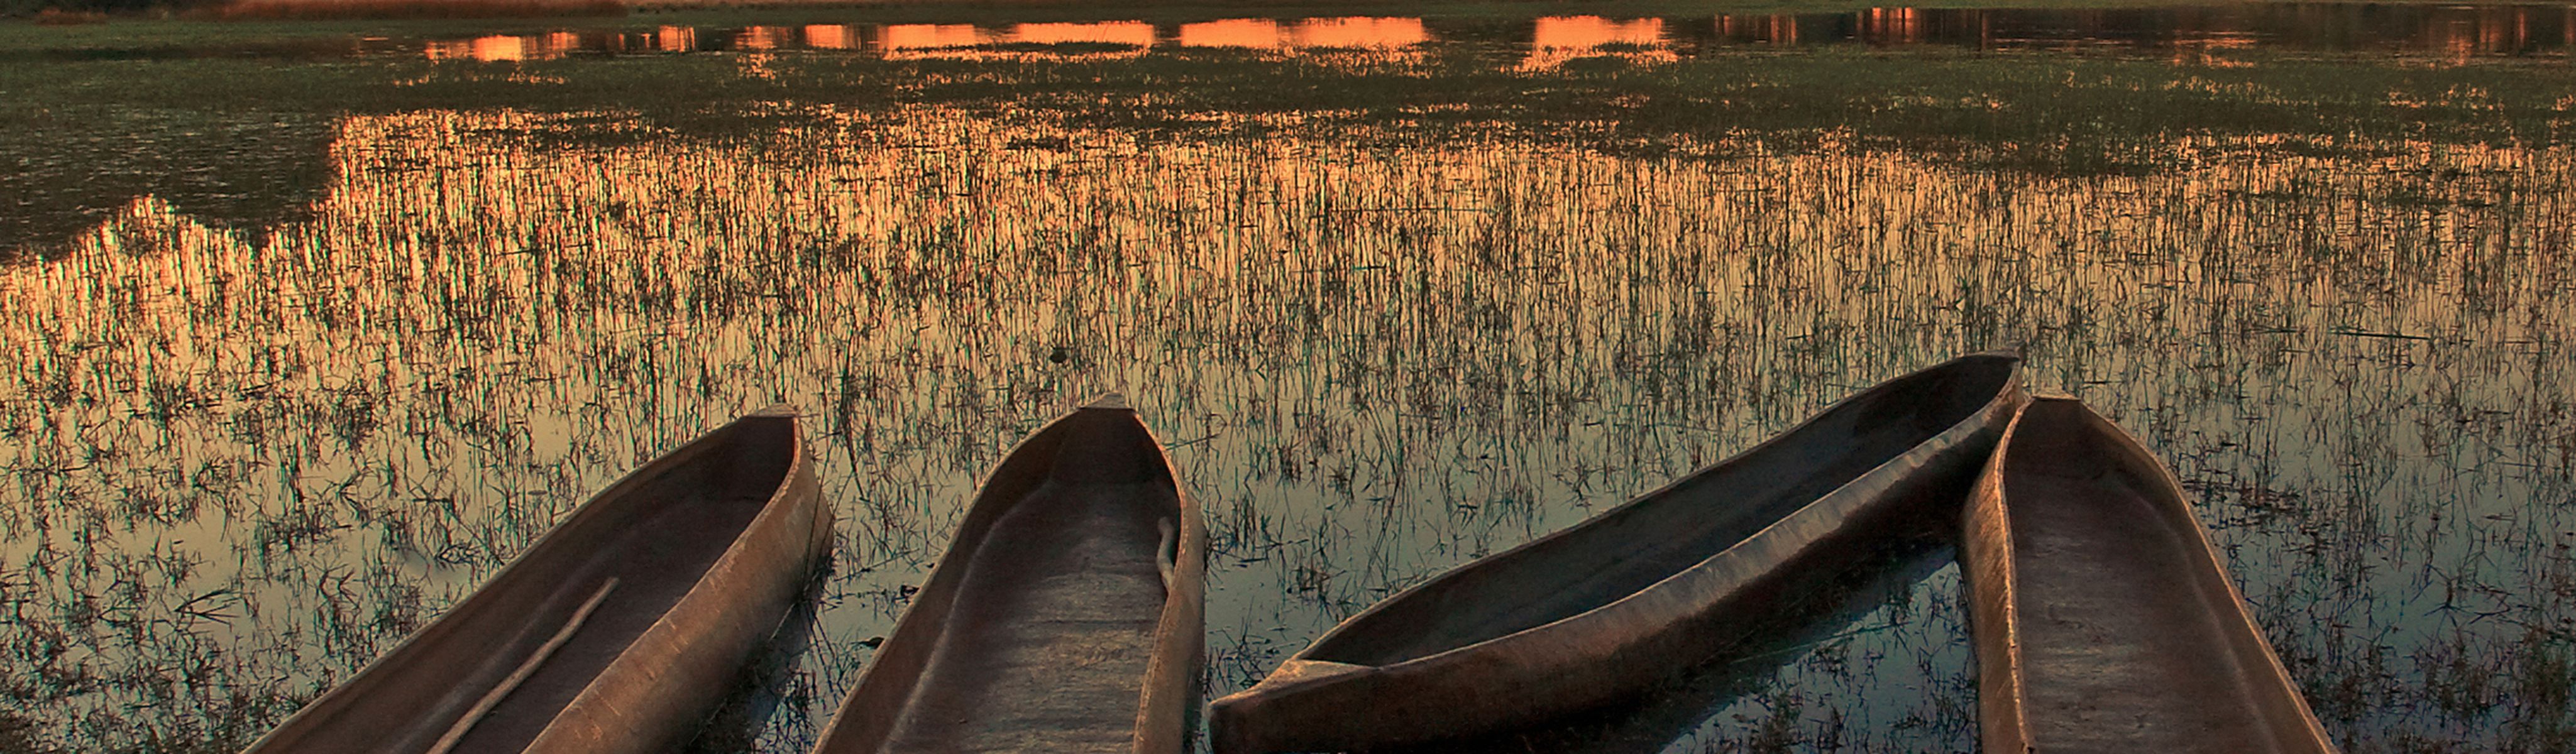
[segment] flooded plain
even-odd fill
[[[1561,130],[1351,126],[1322,111],[1212,112],[1206,120],[1273,126],[1178,133],[1081,116],[1068,104],[808,103],[791,96],[738,105],[724,134],[678,131],[634,112],[442,107],[347,113],[315,128],[320,180],[281,209],[231,213],[186,182],[100,208],[76,231],[8,239],[33,249],[0,270],[0,451],[10,487],[0,513],[1,744],[36,750],[235,749],[468,593],[576,504],[635,466],[736,415],[782,401],[801,409],[839,525],[832,566],[766,666],[696,745],[699,751],[805,751],[935,561],[977,480],[1020,436],[1099,392],[1126,392],[1164,440],[1209,523],[1208,697],[1242,688],[1344,616],[1440,570],[1562,527],[1765,438],[1861,387],[1970,350],[2020,350],[2035,388],[2079,395],[2155,448],[2185,483],[2261,624],[2337,741],[2349,751],[2558,751],[2576,741],[2576,330],[2576,147],[2545,138],[2352,137],[2326,149],[2299,135],[2185,133],[2130,149],[2188,157],[2114,170],[2030,169],[1828,131],[1790,140],[1690,133],[1650,150]],[[1902,543],[1726,664],[1687,671],[1658,697],[1488,746],[1599,751],[1972,751],[1975,689],[1958,573],[1936,531]],[[1127,66],[1182,46],[1369,56],[1357,65],[1394,65],[1456,36],[1441,23],[1374,17],[1140,25],[804,25],[753,48],[744,30],[660,29],[655,44],[734,57],[741,79],[796,75],[787,47],[938,56],[931,76],[1027,80],[1032,54]],[[1649,68],[1726,45],[1872,39],[1867,13],[1728,36],[1722,20],[1538,19],[1488,62],[1542,84],[1572,61]],[[2564,57],[2565,9],[2353,6],[2425,23],[2349,24],[2345,55],[2397,47],[2411,67],[2472,65],[2455,56]],[[424,41],[382,54],[430,74],[573,75],[520,62],[639,64],[586,41],[636,34],[579,32]],[[2300,40],[2315,5],[2202,12],[2208,39]],[[2205,86],[2221,65],[2171,55],[2178,41],[2124,51]],[[2064,24],[1988,22],[1967,54]],[[2460,47],[2445,28],[2485,41],[2488,17],[2516,18],[2514,42]],[[1918,29],[1956,29],[1977,11],[1920,11]],[[2576,91],[2551,78],[2563,99],[2497,105],[2564,114]],[[2051,42],[2011,54],[2082,57]]]
[[[2260,48],[2277,51],[2410,53],[2461,56],[2563,56],[2576,46],[2576,8],[2560,5],[2377,5],[2255,2],[2230,5],[2122,9],[1966,8],[1877,8],[1841,13],[1789,13],[1703,17],[1611,17],[1577,14],[1505,21],[1385,16],[1331,16],[1287,19],[1235,18],[1158,24],[1145,21],[756,25],[736,27],[661,26],[649,31],[562,31],[429,40],[416,44],[389,39],[364,40],[345,49],[352,55],[422,54],[431,59],[522,60],[581,55],[663,54],[792,50],[901,56],[990,54],[975,48],[1085,44],[1139,53],[1154,49],[1241,49],[1288,53],[1345,50],[1407,50],[1443,45],[1522,47],[1533,58],[1572,58],[1620,53],[1673,55],[1764,48],[1846,45],[2014,50],[2208,52]],[[1022,48],[1017,52],[1080,54]]]

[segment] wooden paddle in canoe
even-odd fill
[[[1963,558],[1979,664],[1981,738],[1986,752],[2333,752],[2334,747],[2253,621],[2170,471],[2136,440],[2071,397],[2035,399],[2008,428],[1973,494],[1963,520]]]
[[[2022,397],[2015,356],[1981,353],[1953,360],[1855,394],[1788,432],[1563,531],[1467,564],[1390,597],[1337,626],[1252,688],[1217,701],[1210,712],[1217,754],[1338,750],[1469,736],[1522,725],[1629,697],[1737,642],[1796,589],[1838,571],[1911,515],[1956,505]]]
[[[1180,491],[1160,444],[1122,399],[1114,394],[1055,421],[1021,443],[1000,463],[966,512],[949,549],[877,652],[814,751],[823,754],[906,752],[1117,752],[1178,754],[1187,742],[1201,664],[1204,533],[1196,505]]]
[[[253,754],[372,752],[400,754],[661,752],[677,748],[734,686],[744,661],[775,631],[830,539],[831,509],[823,503],[792,412],[775,409],[734,421],[642,467],[581,506],[475,592],[249,747]]]

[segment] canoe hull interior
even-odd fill
[[[831,511],[823,503],[792,414],[772,410],[735,421],[637,470],[579,508],[471,595],[249,747],[256,754],[300,752],[644,752],[676,747],[733,687],[743,663],[776,629],[814,565],[829,549]]]
[[[1094,404],[1054,422],[1025,441],[996,469],[966,515],[954,541],[817,746],[818,753],[1023,751],[1176,753],[1186,745],[1188,712],[1195,706],[1202,636],[1202,531],[1196,509],[1179,490],[1157,440],[1124,404]]]
[[[2014,357],[1980,353],[1908,375],[1848,398],[1791,431],[1568,529],[1445,573],[1375,605],[1329,632],[1255,687],[1218,701],[1210,710],[1218,754],[1348,749],[1478,735],[1617,701],[1745,640],[1749,629],[1805,588],[1840,574],[1842,565],[1878,549],[1905,522],[1930,518],[1962,499],[2005,422],[2023,399]]]
[[[1986,751],[2105,752],[2332,752],[2333,746],[2254,623],[2170,472],[2136,440],[2071,398],[2038,399],[2012,423],[1963,515],[1962,553],[1980,667],[1980,730]]]

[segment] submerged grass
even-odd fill
[[[1153,421],[1211,516],[1210,692],[1238,689],[1339,618],[1447,566],[1527,540],[1745,446],[1864,384],[1970,349],[2021,348],[2039,386],[2078,392],[2161,450],[2191,488],[2273,641],[2348,751],[2551,750],[2568,742],[2576,396],[2563,312],[2576,285],[2576,158],[2566,140],[2576,76],[2562,61],[2237,54],[2211,61],[2107,55],[1832,49],[1578,60],[1530,71],[1510,46],[1314,56],[1010,47],[950,61],[765,52],[472,64],[378,57],[198,58],[152,51],[187,27],[112,23],[74,44],[0,26],[0,160],[34,179],[0,184],[8,244],[39,255],[0,266],[1,468],[14,491],[0,521],[0,749],[234,749],[461,596],[602,483],[738,412],[783,400],[805,409],[841,536],[802,659],[766,671],[700,750],[803,750],[938,553],[972,483],[1016,438],[1097,391],[1128,391]],[[1936,574],[1870,613],[1874,630],[1794,645],[1780,667],[1677,713],[1668,749],[1968,749],[1970,683],[1953,576]],[[247,45],[268,34],[249,21],[218,33]]]
[[[2545,749],[2569,719],[2547,705],[2567,663],[2546,628],[2565,625],[2576,383],[2559,312],[2576,286],[2569,149],[2396,141],[2358,152],[2245,155],[2132,173],[2041,174],[1843,145],[1746,149],[1734,158],[1600,149],[1557,136],[1247,128],[1187,139],[967,104],[815,111],[732,138],[595,138],[652,123],[643,116],[445,110],[345,117],[332,130],[328,185],[306,220],[228,231],[156,198],[125,205],[55,258],[0,269],[0,358],[25,366],[0,386],[0,453],[22,505],[0,509],[0,576],[15,612],[0,641],[22,676],[4,691],[48,746],[238,745],[459,597],[601,483],[735,413],[782,399],[806,409],[825,487],[843,522],[807,654],[708,749],[802,750],[936,557],[973,481],[1019,436],[1092,393],[1127,391],[1152,419],[1211,518],[1211,694],[1237,689],[1341,617],[1447,566],[1530,539],[1754,442],[1860,386],[1969,349],[2022,348],[2040,388],[2077,391],[2159,448],[2188,483],[2273,640],[2348,750]],[[1656,717],[1679,750],[1788,746],[1895,752],[1968,748],[1968,662],[1953,577],[1936,575],[1871,611],[1871,631],[1804,643],[1742,688]]]

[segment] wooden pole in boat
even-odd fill
[[[476,724],[527,679],[554,653],[567,643],[585,621],[619,583],[618,579],[610,578],[583,603],[571,617],[549,640],[539,647],[511,674],[485,694],[478,702],[456,721],[426,754],[448,754]]]

